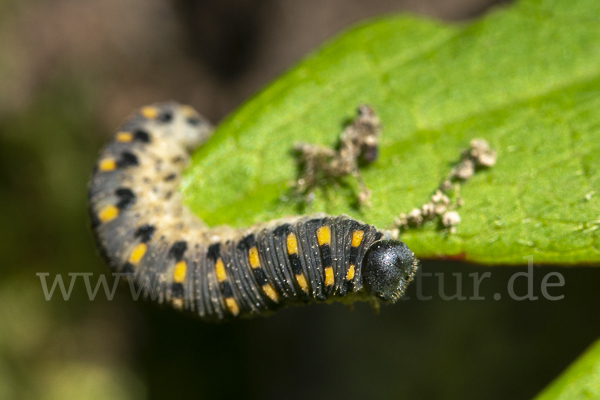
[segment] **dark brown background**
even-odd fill
[[[22,106],[57,74],[83,75],[89,82],[100,86],[99,103],[110,127],[115,126],[138,105],[171,97],[192,104],[213,120],[218,120],[275,77],[334,34],[358,21],[395,12],[411,12],[451,21],[466,21],[504,2],[497,0],[253,0],[164,0],[86,0],[24,1],[6,0],[1,25],[3,58],[8,61],[0,97],[0,113]]]
[[[92,282],[107,271],[92,242],[86,208],[86,183],[101,144],[127,115],[143,104],[170,99],[192,104],[215,122],[333,34],[357,21],[387,13],[408,11],[459,23],[507,5],[488,0],[236,0],[224,1],[196,0],[5,0],[0,3],[0,243],[0,398],[66,399],[280,398],[527,399],[535,395],[597,337],[600,321],[588,311],[599,299],[600,270],[584,268],[542,268],[534,270],[536,292],[545,273],[557,269],[565,276],[564,301],[515,301],[506,296],[506,283],[517,268],[491,268],[455,263],[423,262],[424,273],[446,273],[446,293],[455,291],[450,273],[462,272],[465,295],[472,296],[469,273],[493,272],[480,291],[486,301],[443,301],[438,294],[439,284],[432,277],[424,281],[423,291],[434,296],[429,302],[415,299],[416,284],[408,289],[412,299],[386,308],[377,316],[363,303],[352,312],[342,305],[296,307],[270,317],[211,326],[147,304],[132,302],[124,286],[112,302],[102,295],[90,303],[80,281],[69,300],[44,301],[37,272],[50,272],[50,282],[57,273],[93,272]],[[518,280],[517,293],[526,291],[526,281]],[[495,293],[504,293],[502,300],[492,300]]]

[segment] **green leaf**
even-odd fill
[[[537,396],[534,400],[564,400],[595,399],[600,398],[600,339],[588,349],[564,372]]]
[[[465,204],[460,210],[462,221],[454,236],[439,230],[434,223],[407,232],[401,237],[419,257],[459,256],[471,261],[493,264],[524,264],[524,256],[534,255],[534,262],[571,264],[600,262],[600,160],[597,156],[600,144],[600,26],[600,3],[596,0],[530,0],[493,12],[472,25],[450,25],[405,15],[374,20],[340,35],[266,88],[227,118],[219,127],[214,137],[194,154],[192,166],[186,173],[182,190],[187,205],[210,225],[226,223],[241,226],[301,212],[345,213],[382,228],[389,226],[394,217],[426,202],[472,138],[485,138],[498,153],[497,166],[477,174],[460,189]],[[384,127],[378,161],[361,172],[372,193],[372,208],[356,208],[357,183],[349,178],[339,187],[321,188],[309,210],[300,208],[298,200],[288,195],[297,172],[291,148],[298,141],[334,146],[346,120],[355,116],[355,107],[361,103],[371,104],[379,114]]]

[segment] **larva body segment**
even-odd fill
[[[243,229],[224,227],[208,228],[182,205],[178,187],[182,170],[187,165],[190,151],[208,139],[212,131],[211,125],[189,107],[170,102],[142,108],[125,123],[101,152],[89,189],[89,201],[94,233],[104,256],[115,271],[129,274],[145,297],[193,313],[206,320],[222,320],[239,316],[261,315],[286,305],[335,299],[349,301],[377,298],[392,302],[399,297],[416,272],[417,262],[412,253],[402,242],[388,240],[390,234],[345,216],[332,217],[322,214],[284,218]]]

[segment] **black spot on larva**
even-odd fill
[[[174,164],[180,163],[184,161],[184,158],[181,156],[177,156],[172,158],[172,163],[176,163]]]
[[[118,209],[126,209],[136,202],[136,197],[132,190],[128,188],[119,188],[115,190],[115,194],[119,199],[116,205]]]
[[[134,265],[128,262],[126,263],[125,263],[122,269],[122,272],[126,274],[132,274],[134,271]]]
[[[172,197],[173,193],[172,191],[168,191],[165,196],[165,199],[168,200]]]
[[[350,249],[349,262],[350,265],[356,265],[358,261],[359,246],[355,247],[353,245]]]
[[[216,243],[208,247],[207,256],[210,259],[214,262],[220,257],[220,243]]]
[[[287,235],[290,230],[290,225],[288,224],[283,224],[275,229],[273,232],[275,236],[280,236]]]
[[[173,173],[172,173],[168,175],[164,178],[165,183],[166,182],[168,182],[174,180],[177,176],[177,174]]]
[[[224,297],[227,298],[233,297],[233,291],[231,286],[229,282],[228,281],[224,281],[220,283],[221,289],[221,291]]]
[[[120,158],[117,162],[117,167],[122,168],[139,165],[139,163],[138,159],[136,155],[130,152],[122,152]]]
[[[257,268],[253,270],[254,272],[254,276],[258,284],[261,286],[265,285],[267,283],[267,279],[265,274],[262,268]]]
[[[183,298],[184,292],[184,288],[182,284],[180,283],[173,283],[171,287],[171,294],[173,298],[179,298],[177,299]]]
[[[201,121],[200,120],[199,118],[191,117],[186,120],[189,125],[195,126],[199,125]]]
[[[346,225],[347,224],[350,231],[352,232],[356,230],[364,230],[365,225],[363,225],[356,221],[353,220],[350,220],[346,221]]]
[[[293,253],[295,254],[289,254],[288,256],[291,266],[292,272],[296,275],[303,273],[301,262],[297,253]]]
[[[179,260],[180,262],[183,257],[183,255],[187,249],[187,242],[185,241],[178,241],[173,244],[169,251],[169,256],[175,258],[178,263]]]
[[[146,243],[150,241],[156,229],[153,225],[146,224],[141,226],[137,229],[135,233],[135,237],[139,237],[140,238],[142,243]]]
[[[141,130],[136,130],[134,133],[134,139],[144,143],[149,143],[150,141],[150,137],[149,133],[144,130],[143,130],[139,129]]]
[[[323,266],[327,267],[332,266],[332,259],[331,250],[329,244],[322,244],[324,245],[320,246],[321,257],[323,265]]]
[[[251,234],[242,239],[239,243],[238,245],[238,249],[243,250],[248,250],[256,245],[255,235]]]
[[[173,117],[172,113],[170,111],[166,111],[157,116],[157,120],[163,123],[167,123],[171,121]]]
[[[320,226],[322,226],[325,219],[323,218],[314,218],[316,219],[312,219],[306,222],[309,224],[314,224]]]

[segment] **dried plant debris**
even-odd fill
[[[426,222],[436,220],[452,234],[456,232],[456,226],[462,221],[457,210],[464,204],[460,194],[460,183],[468,180],[474,175],[478,168],[490,168],[496,163],[496,152],[490,148],[489,144],[484,139],[473,139],[468,149],[462,151],[460,161],[451,171],[427,203],[423,204],[420,208],[415,208],[407,214],[403,213],[396,217],[394,223],[394,228],[398,230],[405,230],[411,227],[420,227]]]
[[[461,160],[451,171],[439,189],[446,190],[450,189],[452,185],[452,181],[457,180],[465,181],[471,178],[475,172],[477,167],[483,167],[488,168],[493,166],[496,161],[496,152],[491,149],[486,141],[482,139],[473,139],[470,143],[469,149],[461,151]]]
[[[360,105],[357,109],[357,117],[342,132],[337,149],[324,146],[303,143],[299,143],[294,146],[294,150],[299,154],[298,159],[300,171],[299,178],[295,185],[298,193],[304,195],[308,202],[312,199],[314,190],[319,185],[334,182],[344,176],[351,175],[357,180],[360,190],[358,197],[358,201],[361,206],[369,206],[371,193],[364,182],[359,172],[359,166],[367,165],[375,161],[378,155],[378,142],[381,131],[381,125],[379,119],[372,108],[367,105]]]
[[[344,176],[351,175],[357,179],[360,189],[358,200],[360,206],[369,206],[371,193],[360,175],[359,167],[374,162],[378,155],[378,141],[382,129],[380,121],[373,109],[367,105],[360,105],[357,109],[357,117],[344,130],[340,136],[338,148],[302,143],[295,144],[294,149],[298,154],[299,177],[295,184],[297,193],[305,196],[306,201],[310,202],[314,195],[314,189],[319,186],[329,184]],[[395,237],[402,230],[412,227],[421,227],[424,223],[436,220],[451,233],[455,233],[456,226],[462,221],[457,210],[464,204],[460,194],[460,184],[470,179],[478,169],[492,167],[496,161],[496,153],[484,139],[472,139],[468,149],[461,151],[460,161],[451,170],[435,192],[425,204],[395,218],[392,228]]]

